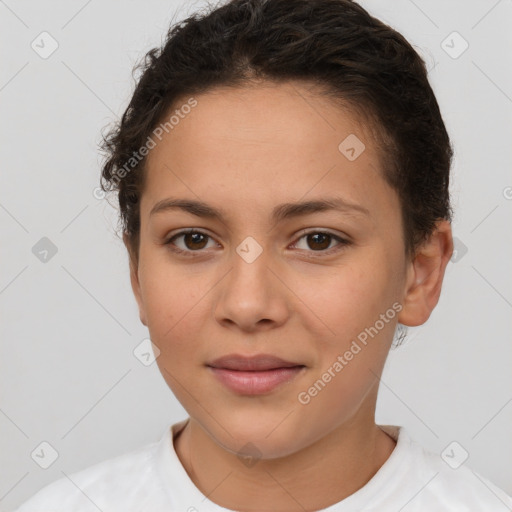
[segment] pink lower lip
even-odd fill
[[[239,371],[220,368],[208,367],[213,373],[223,384],[236,393],[254,395],[267,393],[273,390],[280,385],[291,380],[301,372],[305,367],[303,366],[290,367],[261,371]]]

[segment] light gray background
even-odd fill
[[[1,255],[0,300],[1,313],[0,494],[2,510],[10,510],[48,483],[97,462],[159,439],[167,425],[187,416],[168,388],[155,365],[144,366],[132,352],[149,333],[139,320],[129,281],[127,254],[115,234],[116,212],[107,202],[92,195],[99,182],[100,159],[96,149],[102,127],[124,111],[133,88],[131,69],[147,50],[160,43],[175,12],[180,20],[204,3],[177,1],[0,1],[0,103],[2,166],[0,189]],[[459,249],[459,260],[449,263],[440,303],[425,326],[409,330],[409,343],[391,353],[383,376],[377,411],[377,423],[405,425],[420,443],[439,454],[455,439],[470,454],[466,464],[512,494],[510,463],[512,456],[512,360],[511,325],[512,291],[510,218],[512,207],[512,150],[511,1],[376,0],[360,2],[372,13],[403,33],[427,60],[432,83],[456,151],[453,172],[454,234],[468,250]],[[45,471],[31,457],[31,452],[45,440],[58,451],[59,458]],[[60,46],[48,59],[42,59],[30,46],[42,31],[48,31]],[[470,44],[457,59],[447,54],[440,44],[455,30]],[[59,250],[46,264],[33,255],[32,247],[43,237],[48,237]],[[444,43],[460,49],[460,39]]]

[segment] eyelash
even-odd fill
[[[351,244],[351,242],[334,234],[327,231],[313,230],[309,231],[302,231],[300,236],[294,243],[294,245],[303,238],[312,234],[321,234],[326,235],[339,242],[339,244],[326,250],[314,251],[311,250],[306,252],[315,253],[320,253],[320,255],[307,255],[310,257],[316,258],[336,252]],[[181,236],[192,233],[201,234],[211,239],[214,239],[210,235],[197,229],[191,229],[183,230],[175,234],[163,244],[168,245],[170,250],[175,253],[184,255],[187,257],[196,257],[195,253],[199,253],[198,256],[205,250],[200,249],[195,251],[189,250],[184,250],[176,247],[173,243],[173,241]]]

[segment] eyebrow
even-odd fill
[[[339,197],[333,197],[293,203],[284,203],[277,206],[273,209],[271,216],[271,220],[276,223],[288,219],[325,211],[334,210],[352,213],[357,213],[370,216],[370,211],[361,205],[347,201]],[[211,219],[225,222],[225,213],[222,209],[218,209],[200,201],[189,199],[166,198],[156,203],[150,211],[150,217],[153,215],[177,209],[187,212],[198,217]]]

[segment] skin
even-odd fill
[[[355,115],[339,109],[304,83],[266,84],[235,89],[217,89],[195,97],[199,103],[148,154],[146,184],[141,200],[141,235],[138,259],[131,253],[131,282],[142,320],[160,354],[156,361],[165,380],[191,418],[175,442],[177,454],[194,484],[212,501],[227,508],[248,511],[318,510],[340,501],[364,486],[390,456],[396,443],[376,425],[374,417],[379,381],[398,321],[409,326],[423,325],[437,304],[446,267],[453,250],[450,222],[441,220],[432,236],[412,257],[406,258],[398,195],[383,179],[375,144]],[[233,353],[248,355],[267,353],[307,366],[296,378],[263,396],[238,395],[221,384],[205,365],[218,357]],[[403,308],[306,406],[298,402],[298,393],[308,390],[366,328],[373,325],[396,302]],[[273,223],[269,215],[277,204],[335,196],[367,208],[369,216],[351,210],[318,212]],[[223,221],[198,217],[177,208],[149,216],[154,204],[168,197],[200,200],[225,212]],[[350,162],[337,147],[350,134],[355,134],[367,146],[358,158]],[[248,264],[235,250],[250,235],[264,250],[254,262]],[[190,257],[174,253],[165,242],[184,228],[196,228],[209,236],[193,240],[185,236],[174,239],[174,246],[194,254]],[[251,467],[242,464],[237,454],[249,441],[262,454]],[[315,234],[327,231],[351,242],[343,246],[334,238],[312,239],[300,232],[305,228]]]

